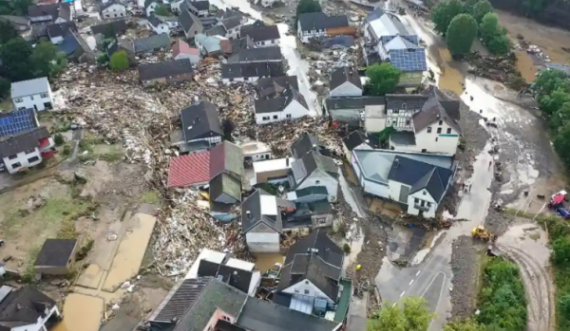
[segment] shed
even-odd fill
[[[77,244],[77,239],[46,239],[41,249],[35,262],[35,269],[37,273],[53,275],[64,275],[68,273],[75,260],[75,255]]]

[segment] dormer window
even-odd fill
[[[402,109],[406,109],[406,103],[402,103],[401,107]]]

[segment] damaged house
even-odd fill
[[[300,118],[308,115],[309,111],[308,106],[303,95],[293,88],[290,88],[279,91],[277,87],[274,97],[269,96],[255,100],[255,120],[256,124],[264,124]]]
[[[234,82],[249,82],[253,83],[262,78],[279,77],[284,76],[284,72],[282,63],[261,62],[263,63],[244,63],[222,64],[222,82],[225,84],[230,84]]]
[[[40,330],[47,330],[55,326],[62,318],[55,301],[34,287],[28,285],[15,289],[9,286],[3,285],[0,289],[0,330],[27,330],[31,331]]]
[[[152,30],[157,34],[162,34],[160,33],[168,34],[174,29],[178,28],[178,20],[176,17],[158,16],[153,13],[148,17],[148,27]]]
[[[241,37],[247,37],[251,39],[255,47],[279,46],[280,38],[280,34],[277,25],[267,25],[261,21],[257,19],[253,24],[241,26]]]
[[[179,24],[184,32],[185,37],[189,40],[193,38],[198,34],[203,33],[204,27],[200,19],[189,11],[186,6],[182,6],[180,13],[178,17]]]
[[[144,38],[137,39],[133,41],[133,48],[136,55],[140,55],[157,51],[162,50],[166,50],[170,48],[170,39],[168,34],[160,34],[154,35]]]
[[[160,84],[168,84],[179,83],[191,80],[193,73],[192,64],[189,59],[182,59],[180,60],[173,60],[157,63],[146,64],[138,66],[139,79],[144,87]]]
[[[312,13],[303,13],[298,16],[297,29],[297,36],[302,43],[308,43],[310,39],[315,38],[333,37],[339,35],[356,35],[356,28],[349,26],[347,15],[329,16],[322,12],[314,12]]]
[[[173,59],[177,60],[184,59],[190,59],[191,63],[195,65],[199,63],[201,59],[199,49],[191,47],[186,42],[179,38],[172,46],[172,53]]]
[[[209,189],[210,201],[215,204],[218,203],[227,205],[237,203],[241,201],[241,188],[244,172],[244,158],[242,149],[238,146],[228,141],[225,141],[215,147],[210,152],[210,185]]]

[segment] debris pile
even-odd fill
[[[467,58],[470,63],[474,68],[469,70],[469,73],[496,81],[505,82],[505,85],[515,90],[520,90],[528,85],[515,65],[517,60],[514,52],[505,57],[481,56],[479,53],[475,52],[468,55]]]

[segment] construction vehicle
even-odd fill
[[[481,225],[480,225],[472,229],[472,237],[480,240],[493,242],[495,239],[495,235],[490,232],[490,231],[486,229]]]

